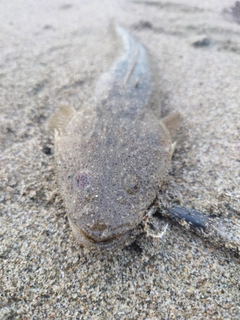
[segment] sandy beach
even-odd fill
[[[89,101],[99,78],[109,67],[121,50],[120,45],[111,30],[111,21],[117,21],[138,38],[149,49],[159,68],[159,88],[162,97],[163,115],[178,111],[182,114],[187,134],[177,145],[169,173],[160,192],[162,202],[171,205],[177,204],[199,210],[207,215],[215,214],[225,218],[232,216],[240,220],[240,8],[234,1],[226,0],[199,1],[195,0],[149,1],[71,0],[67,2],[57,0],[34,2],[30,0],[17,0],[13,2],[1,1],[0,9],[0,226],[0,319],[157,319],[240,319],[240,257],[227,249],[221,250],[190,231],[184,229],[176,223],[157,216],[152,217],[161,232],[168,222],[168,227],[162,239],[154,239],[143,233],[132,245],[109,252],[91,252],[77,244],[70,228],[62,198],[56,180],[53,138],[46,131],[48,120],[61,105],[67,105],[79,111]]]

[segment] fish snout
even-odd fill
[[[82,219],[77,221],[73,221],[70,216],[69,219],[70,225],[75,235],[79,242],[90,247],[101,247],[99,248],[111,247],[115,245],[119,245],[122,243],[126,243],[126,241],[130,243],[135,239],[133,237],[131,241],[131,235],[132,231],[129,225],[123,224],[119,225],[119,221],[117,222],[111,221],[112,219],[105,221],[102,219],[97,219],[83,223]],[[80,224],[79,222],[82,220]]]

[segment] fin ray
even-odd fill
[[[71,108],[66,106],[62,106],[59,111],[58,111],[53,115],[49,121],[48,125],[48,129],[51,130],[55,129],[59,131],[64,132],[69,122],[76,112],[75,110]]]

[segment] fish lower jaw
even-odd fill
[[[85,232],[80,228],[72,221],[70,217],[68,217],[69,219],[69,223],[72,230],[77,241],[78,242],[84,246],[88,247],[90,249],[106,249],[116,247],[122,247],[131,243],[135,240],[136,237],[139,232],[137,232],[138,227],[137,229],[127,231],[127,232],[116,235],[113,236],[115,237],[109,237],[105,239],[99,240],[94,239]]]

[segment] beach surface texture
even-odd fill
[[[239,291],[240,285],[240,257],[230,250],[220,248],[159,214],[150,218],[150,233],[157,234],[166,231],[160,239],[149,236],[147,232],[139,236],[132,245],[113,251],[90,251],[77,243],[69,226],[63,201],[56,180],[53,137],[46,132],[47,122],[62,104],[79,110],[90,101],[98,80],[121,52],[121,46],[111,29],[113,20],[122,25],[145,45],[153,56],[159,70],[159,88],[162,98],[163,116],[179,111],[184,119],[185,136],[178,141],[172,160],[170,171],[160,191],[159,207],[177,205],[198,210],[206,215],[212,215],[227,219],[240,219],[240,3],[228,0],[120,1],[75,0],[65,1],[45,1],[17,0],[12,2],[4,1],[0,3],[0,223],[0,319],[216,319],[240,319]]]

